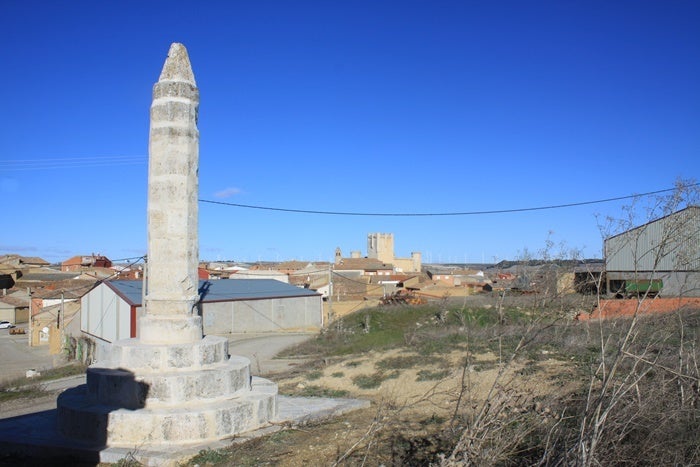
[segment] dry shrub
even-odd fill
[[[477,465],[698,465],[700,461],[700,445],[696,434],[700,431],[700,372],[698,368],[698,349],[700,345],[699,310],[661,317],[596,323],[598,330],[591,330],[584,325],[568,328],[563,332],[549,329],[547,347],[567,346],[572,352],[569,362],[579,367],[579,374],[590,367],[588,384],[582,380],[578,392],[555,395],[545,404],[534,402],[532,397],[516,389],[522,380],[498,381],[484,403],[465,407],[459,414],[463,424],[453,438],[452,448],[441,455],[442,466]],[[527,356],[525,346],[516,351]],[[597,350],[592,345],[598,339]]]
[[[459,438],[452,448],[449,455],[441,454],[440,459],[441,466],[486,465],[505,465],[515,463],[523,463],[526,457],[531,455],[533,440],[539,439],[541,433],[546,433],[546,426],[554,422],[551,410],[544,411],[539,404],[535,403],[532,394],[519,391],[512,387],[498,386],[489,400],[480,406],[471,407],[464,415],[466,424],[457,431]]]

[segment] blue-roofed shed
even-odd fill
[[[254,300],[311,296],[319,295],[315,291],[294,286],[273,279],[238,279],[236,280],[228,280],[200,281],[199,287],[200,299],[202,303],[208,303],[237,300]],[[104,283],[111,288],[131,305],[142,306],[142,281],[115,280]]]
[[[200,281],[200,300],[199,311],[203,319],[204,334],[214,334],[223,335],[233,333],[258,332],[284,332],[317,331],[322,327],[322,295],[309,289],[304,289],[271,279],[239,279],[228,280]],[[105,281],[83,296],[81,302],[81,331],[94,338],[97,344],[112,342],[120,339],[138,337],[138,320],[144,313],[142,305],[143,281]]]

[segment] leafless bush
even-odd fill
[[[654,318],[650,320],[641,319],[638,312],[643,302],[652,298],[645,293],[639,297],[635,314],[629,319],[583,325],[575,333],[565,326],[559,326],[569,306],[557,289],[545,288],[532,295],[532,321],[515,340],[513,329],[501,322],[498,332],[498,353],[502,370],[484,401],[469,406],[471,386],[466,376],[455,414],[462,416],[465,422],[451,450],[441,456],[441,466],[516,464],[563,465],[692,465],[700,462],[700,448],[697,442],[697,434],[700,427],[700,376],[698,369],[699,330],[696,324],[688,327],[688,319],[697,320],[698,313],[675,313],[675,320]],[[515,386],[503,380],[507,368],[533,346],[555,336],[558,331],[569,349],[578,350],[571,357],[583,368],[588,364],[590,369],[588,383],[580,389],[582,393],[563,396],[559,403],[555,422],[543,420],[535,413],[518,411],[522,395]],[[639,254],[651,267],[651,278],[666,256],[685,239],[674,237],[688,229],[672,226],[664,229],[659,245]],[[650,216],[667,215],[698,197],[696,185],[682,182],[671,196],[654,201],[648,212]],[[632,207],[626,210],[628,218],[617,225],[627,229],[633,226]],[[500,295],[495,305],[500,317],[504,297]],[[548,240],[544,257],[553,244]],[[558,347],[560,354],[567,349]]]
[[[597,465],[604,461],[628,462],[632,460],[647,462],[651,458],[681,456],[683,465],[698,458],[697,447],[676,445],[671,453],[663,447],[684,442],[670,433],[666,422],[670,419],[675,420],[674,426],[684,430],[698,427],[677,422],[698,420],[697,403],[697,335],[690,338],[686,333],[683,313],[677,312],[678,327],[661,327],[656,336],[645,332],[649,324],[640,319],[639,312],[645,300],[651,299],[648,291],[638,297],[636,310],[631,319],[625,321],[626,331],[618,336],[607,332],[603,324],[599,323],[600,360],[592,372],[587,395],[580,419],[579,435],[576,445],[568,450],[578,464],[584,466]],[[651,244],[644,227],[631,230],[626,241],[632,244],[627,247],[634,257],[636,279],[638,264],[645,278],[653,279],[660,265],[670,264],[670,257],[680,257],[678,249],[685,251],[686,245],[696,243],[693,238],[682,238],[678,235],[696,235],[681,216],[683,226],[670,219],[663,222],[660,232]],[[697,184],[679,181],[676,190],[670,195],[653,200],[647,208],[647,220],[661,218],[697,201]],[[626,209],[628,215],[619,225],[628,229],[634,225],[635,206]],[[610,356],[605,349],[610,345],[615,349]],[[608,250],[607,254],[617,254]]]

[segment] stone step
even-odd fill
[[[111,368],[128,368],[138,373],[153,372],[159,372],[173,370],[197,369],[226,361],[228,357],[228,342],[226,338],[217,336],[206,336],[199,341],[192,343],[164,345],[154,344],[143,344],[139,339],[126,339],[113,342],[111,346],[110,356],[108,362],[98,362],[95,366],[103,366]]]
[[[231,398],[208,402],[192,402],[176,406],[149,408],[133,410],[92,402],[86,397],[86,387],[82,386],[68,390],[61,394],[57,402],[59,429],[62,435],[88,443],[109,446],[137,447],[145,443],[151,445],[174,443],[180,445],[224,438],[265,426],[275,418],[277,409],[276,401],[277,389],[276,384],[253,377],[253,391],[244,391]]]
[[[229,360],[197,370],[186,370],[139,374],[120,368],[100,368],[92,367],[87,370],[87,395],[91,401],[130,409],[134,409],[159,405],[171,405],[183,403],[188,401],[211,400],[230,397],[239,392],[250,390],[250,361],[245,357],[233,356]]]

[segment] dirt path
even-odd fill
[[[275,358],[282,350],[312,338],[316,334],[302,333],[297,334],[286,333],[282,334],[237,334],[229,338],[229,354],[243,356],[251,360],[251,374],[259,376],[267,376],[286,371],[303,362],[301,359],[281,359]]]

